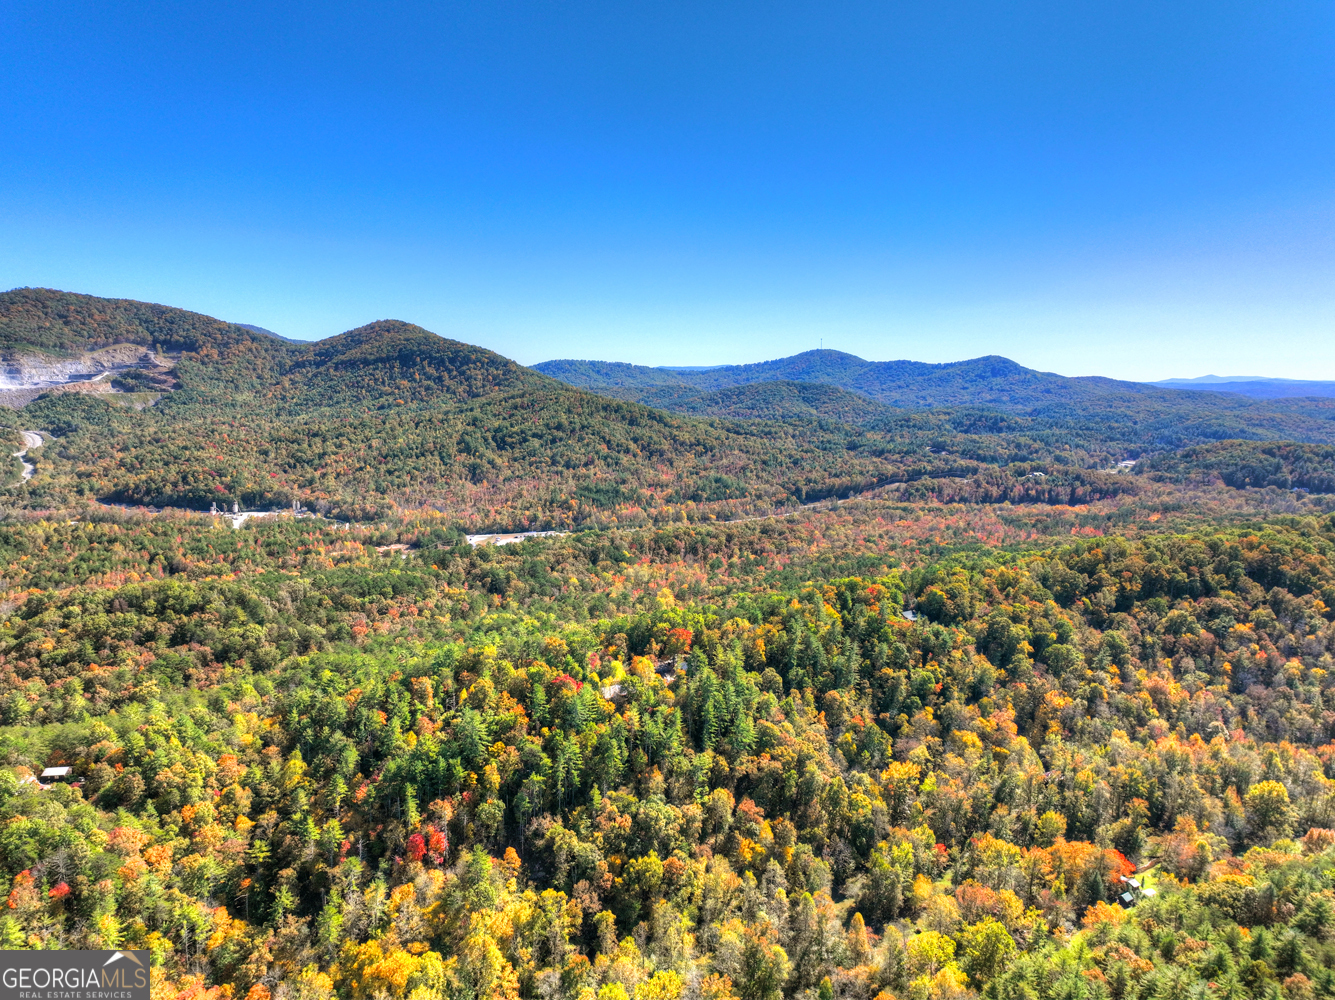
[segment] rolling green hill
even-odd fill
[[[486,349],[444,338],[412,324],[390,320],[373,323],[296,350],[272,398],[280,405],[304,412],[347,406],[428,404],[472,400],[511,390],[553,388],[552,381]]]
[[[593,390],[610,397],[633,401],[678,413],[742,419],[795,420],[823,419],[852,424],[864,424],[887,415],[891,409],[856,393],[827,384],[784,381],[767,381],[713,390],[703,390],[690,386],[668,384],[643,387],[616,387]]]

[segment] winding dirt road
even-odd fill
[[[21,459],[23,467],[21,481],[29,481],[35,473],[36,469],[35,465],[26,460],[25,456],[30,449],[43,447],[44,441],[40,434],[30,431],[21,431],[21,436],[25,445],[13,454]]]

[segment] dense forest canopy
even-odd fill
[[[901,508],[869,503],[800,519],[572,535],[498,549],[471,547],[438,515],[352,532],[293,519],[234,530],[182,515],[11,523],[0,535],[14,595],[0,633],[4,774],[0,781],[0,934],[10,947],[147,947],[154,956],[159,995],[671,998],[1157,996],[1169,988],[1199,994],[1313,996],[1331,993],[1335,801],[1331,652],[1335,645],[1335,518],[1281,518],[1266,525],[1066,541],[1025,530],[1031,543],[978,549],[960,508],[941,508],[924,530],[946,546],[925,554]],[[29,776],[52,764],[72,767],[79,783],[41,787]]]
[[[1172,481],[1188,477],[1207,478],[1217,477],[1227,485],[1238,489],[1273,487],[1325,494],[1335,493],[1335,448],[1286,442],[1227,441],[1154,456],[1143,462],[1143,469],[1156,479]]]
[[[0,938],[6,948],[144,948],[152,955],[154,1000],[990,1000],[1314,1000],[1335,992],[1335,457],[1322,401],[1253,402],[1031,373],[1002,359],[931,368],[912,407],[888,406],[829,372],[905,386],[924,372],[827,353],[761,367],[763,378],[665,373],[640,388],[659,406],[565,384],[482,349],[388,320],[310,345],[161,306],[24,289],[0,296],[0,348],[69,356],[119,342],[158,347],[172,371],[124,392],[52,392],[2,416],[6,433],[43,436],[9,471],[0,540]],[[233,523],[204,513],[213,503],[271,510],[296,502],[313,510]],[[475,529],[558,528],[566,533],[499,546],[468,541]]]

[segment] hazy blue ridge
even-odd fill
[[[942,405],[989,405],[1007,409],[1026,409],[1054,402],[1076,402],[1114,396],[1150,396],[1171,391],[1148,385],[1096,377],[1071,378],[1030,369],[1004,357],[992,356],[941,364],[907,361],[872,362],[835,350],[818,350],[771,361],[694,371],[679,368],[672,370],[612,362],[554,360],[533,366],[536,370],[574,385],[598,391],[615,388],[678,385],[708,391],[768,381],[829,384],[890,406],[927,407]]]
[[[1148,384],[1170,389],[1232,393],[1256,399],[1272,399],[1298,397],[1335,397],[1335,381],[1298,380],[1271,378],[1233,378],[1214,376],[1205,376],[1197,379],[1170,379]]]

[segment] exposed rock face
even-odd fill
[[[120,344],[73,357],[61,358],[35,353],[7,353],[0,361],[0,389],[16,389],[60,386],[71,382],[88,381],[131,368],[142,369],[162,367],[154,352],[139,345]]]
[[[6,352],[0,359],[0,406],[21,407],[41,395],[54,392],[110,393],[128,391],[166,392],[175,387],[171,361],[140,345],[118,344],[72,357],[59,357],[33,352]]]

